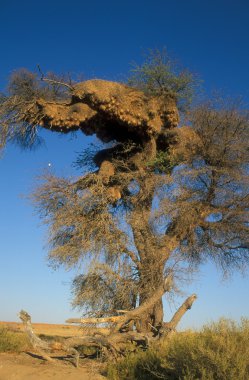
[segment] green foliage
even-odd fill
[[[156,345],[151,349],[145,352],[132,355],[115,365],[110,365],[108,371],[108,378],[112,380],[154,380],[158,379],[183,380],[244,380],[249,378],[249,348],[248,344],[249,338],[249,320],[243,319],[239,325],[229,320],[222,319],[218,322],[205,327],[199,332],[178,333],[168,342],[164,342]]]
[[[147,163],[148,168],[150,168],[154,171],[161,174],[166,173],[170,173],[176,165],[178,165],[181,161],[181,157],[173,157],[166,151],[158,151],[154,160]]]
[[[8,329],[4,327],[5,328],[0,328],[0,352],[20,352],[29,348],[29,344],[28,340],[25,334],[20,332],[15,332]]]
[[[143,91],[146,95],[160,97],[172,97],[177,100],[179,109],[182,111],[186,111],[192,102],[196,91],[200,84],[200,82],[195,75],[186,69],[182,69],[177,63],[168,56],[166,49],[161,50],[149,50],[149,53],[145,62],[141,65],[134,64],[131,71],[131,75],[127,84]]]

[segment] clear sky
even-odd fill
[[[249,51],[248,47],[249,29],[249,0],[131,0],[99,0],[83,1],[43,0],[38,2],[31,0],[0,0],[0,68],[0,90],[5,88],[9,74],[22,66],[34,71],[38,63],[44,71],[67,72],[106,79],[121,80],[126,76],[132,61],[142,62],[144,51],[149,48],[167,48],[169,52],[202,78],[207,91],[218,88],[231,95],[242,95],[245,101],[249,103]],[[65,273],[62,269],[55,271],[48,267],[46,260],[46,229],[35,214],[31,204],[22,196],[28,194],[34,185],[36,175],[50,163],[57,174],[74,174],[75,170],[71,165],[77,154],[90,140],[80,134],[77,139],[61,138],[55,134],[43,133],[47,143],[35,152],[21,152],[17,147],[9,146],[0,162],[0,259],[0,320],[16,321],[19,309],[24,308],[32,315],[34,321],[57,323],[62,323],[66,318],[81,315],[70,308],[70,280],[74,277],[72,272]],[[228,281],[223,281],[221,275],[211,263],[201,267],[200,273],[186,291],[186,295],[196,291],[198,299],[181,323],[181,328],[197,326],[223,316],[239,319],[242,315],[249,317],[248,291],[249,287],[249,273],[244,277],[237,273]],[[167,320],[177,304],[164,307]]]

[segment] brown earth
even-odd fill
[[[95,360],[81,358],[79,368],[75,368],[70,357],[67,358],[63,352],[50,355],[52,358],[57,359],[55,364],[47,362],[37,355],[31,349],[30,352],[14,353],[0,353],[0,380],[47,380],[51,379],[56,380],[100,380],[106,378],[100,375],[101,364]],[[60,336],[65,337],[81,335],[83,332],[79,327],[75,326],[56,324],[34,323],[32,325],[36,334],[40,335],[41,334],[51,336]],[[5,327],[14,332],[23,331],[23,327],[22,323],[12,322],[0,322],[0,327]]]
[[[32,323],[33,331],[38,335],[56,336],[65,337],[69,337],[85,335],[90,335],[92,328],[90,327],[81,327],[77,325],[52,324],[40,323]],[[8,330],[13,331],[24,331],[24,326],[22,323],[14,322],[8,322],[0,321],[0,328],[5,326]],[[98,330],[105,334],[109,329],[103,328]]]
[[[99,368],[95,361],[84,359],[80,361],[80,367],[78,368],[73,367],[69,359],[61,362],[58,359],[58,364],[52,364],[44,361],[39,358],[27,353],[22,353],[18,354],[14,353],[0,353],[0,380],[47,380],[51,379],[56,380],[101,380],[106,378],[99,374]]]
[[[41,334],[52,336],[56,336],[69,337],[73,336],[82,335],[83,331],[80,327],[76,326],[60,324],[56,324],[36,323],[32,323],[32,326],[36,334],[40,335]],[[22,323],[14,322],[6,322],[0,321],[0,327],[5,327],[12,331],[24,331],[24,327]]]

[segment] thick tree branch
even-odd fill
[[[187,310],[191,309],[192,306],[194,302],[197,298],[197,294],[193,294],[185,300],[185,301],[176,312],[172,318],[170,322],[164,323],[163,326],[170,330],[174,330]]]
[[[171,289],[172,283],[172,273],[164,280],[164,284],[161,286],[154,292],[152,297],[147,300],[141,305],[135,309],[132,310],[125,313],[125,315],[99,318],[71,318],[66,321],[66,323],[80,323],[84,324],[88,323],[90,324],[111,323],[117,323],[113,331],[114,332],[118,332],[122,326],[128,322],[128,321],[133,320],[140,319],[143,314],[149,309],[154,306],[163,295],[163,294]]]
[[[65,321],[66,323],[85,324],[92,324],[111,323],[116,323],[124,316],[111,316],[109,317],[91,318],[72,318],[68,319]]]

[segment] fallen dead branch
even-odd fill
[[[165,336],[168,338],[174,331],[177,325],[187,310],[191,308],[193,303],[197,297],[195,294],[187,298],[181,306],[176,312],[170,322],[164,324],[160,326],[151,326],[151,332],[124,331],[124,326],[128,325],[131,320],[138,320],[144,312],[154,305],[168,288],[170,283],[170,278],[165,279],[164,288],[159,288],[150,299],[140,306],[133,310],[127,311],[124,315],[104,318],[92,318],[68,319],[66,323],[99,323],[110,322],[114,323],[114,328],[110,329],[109,335],[102,333],[101,329],[96,328],[92,335],[74,337],[66,339],[63,343],[54,341],[52,342],[47,342],[37,337],[32,328],[30,315],[26,312],[22,310],[19,314],[20,318],[23,322],[31,344],[38,354],[42,356],[46,361],[55,362],[47,353],[51,353],[55,351],[62,350],[72,355],[75,360],[75,366],[78,367],[79,363],[79,354],[77,347],[82,346],[99,348],[106,357],[111,357],[116,360],[119,356],[124,356],[126,351],[126,344],[133,343],[138,346],[148,347],[153,338]]]
[[[121,315],[99,318],[72,318],[67,320],[66,323],[93,324],[97,324],[108,323],[113,325],[110,329],[109,335],[98,333],[98,326],[94,331],[94,336],[87,336],[80,338],[80,341],[89,346],[93,346],[97,345],[100,348],[106,348],[115,358],[123,354],[122,348],[122,344],[126,344],[130,342],[147,347],[154,337],[162,337],[169,338],[175,330],[182,317],[192,306],[197,297],[195,294],[188,297],[175,313],[170,322],[166,322],[158,326],[151,326],[151,332],[147,332],[145,333],[133,330],[128,332],[126,328],[132,321],[136,321],[141,319],[144,313],[156,304],[165,292],[170,290],[172,283],[172,277],[170,274],[165,280],[163,285],[156,290],[151,298],[138,307],[130,311],[118,310]]]
[[[64,351],[70,354],[74,357],[75,361],[75,366],[78,367],[79,363],[79,353],[74,347],[74,342],[70,342],[70,339],[66,340],[62,343],[57,341],[48,342],[41,339],[34,333],[31,322],[31,318],[29,314],[25,311],[21,309],[19,316],[23,323],[31,345],[40,356],[44,359],[50,362],[55,362],[55,360],[50,357],[47,353],[51,353],[57,351]]]

